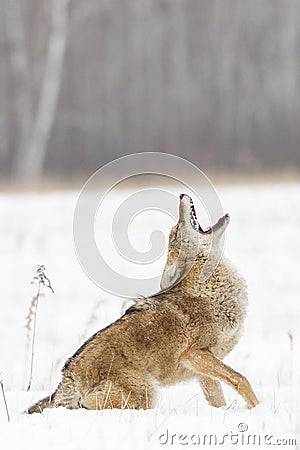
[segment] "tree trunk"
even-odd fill
[[[21,159],[25,145],[28,142],[30,130],[32,125],[32,108],[30,88],[29,65],[23,23],[21,4],[19,0],[5,0],[4,4],[5,22],[5,32],[10,50],[9,54],[14,97],[14,101],[16,116],[16,126],[12,128],[19,131],[16,140],[17,151],[16,158],[17,160]]]
[[[41,85],[41,89],[36,113],[29,139],[23,148],[18,152],[18,156],[15,167],[15,177],[23,181],[37,181],[41,178],[43,171],[46,157],[48,141],[52,130],[56,112],[60,89],[68,29],[69,9],[70,0],[52,0],[52,23],[49,37],[47,54],[44,74]]]

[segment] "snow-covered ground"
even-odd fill
[[[244,335],[239,344],[226,359],[227,363],[248,377],[260,401],[259,406],[249,412],[244,402],[231,388],[223,387],[229,408],[213,409],[207,405],[196,383],[162,389],[157,408],[147,411],[109,410],[105,411],[67,410],[61,408],[30,416],[20,414],[31,403],[55,388],[60,378],[60,367],[87,337],[118,317],[125,305],[124,300],[102,291],[89,280],[78,263],[73,246],[72,221],[78,192],[60,192],[16,194],[0,194],[0,364],[11,421],[7,421],[3,400],[0,391],[0,449],[134,449],[199,447],[204,445],[231,448],[275,446],[284,445],[289,448],[295,448],[293,438],[300,446],[300,363],[299,359],[300,287],[300,184],[255,185],[222,186],[217,189],[225,211],[230,213],[231,221],[227,232],[225,253],[247,279],[249,288],[249,306]],[[30,283],[37,264],[44,264],[56,293],[45,292],[39,303],[32,390],[27,393],[30,353],[26,339],[25,320],[35,287]],[[162,217],[156,214],[151,222],[151,216],[139,219],[135,233],[139,245],[146,247],[151,230],[160,228],[167,234],[172,222],[170,218]],[[112,195],[111,210],[126,193]],[[165,258],[161,258],[154,267],[154,271],[162,270]],[[103,227],[102,232],[109,238],[108,228]]]

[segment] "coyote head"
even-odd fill
[[[169,289],[177,284],[185,278],[189,276],[191,269],[197,265],[198,272],[204,270],[209,276],[213,271],[222,255],[219,249],[220,240],[230,219],[228,214],[220,218],[216,224],[204,230],[203,230],[198,221],[192,199],[186,194],[180,194],[179,219],[177,223],[171,230],[169,237],[168,259],[162,276],[160,286],[162,290]]]

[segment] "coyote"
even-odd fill
[[[216,224],[204,231],[198,223],[192,199],[187,194],[180,194],[179,221],[171,230],[169,240],[168,258],[161,280],[161,291],[150,297],[139,299],[125,313],[120,319],[95,334],[85,342],[65,364],[62,371],[62,380],[54,393],[28,408],[27,413],[41,412],[44,408],[65,407],[70,409],[83,408],[96,410],[110,408],[148,409],[154,407],[159,386],[168,386],[184,380],[197,379],[208,403],[216,408],[226,405],[220,382],[225,382],[244,398],[249,408],[256,406],[258,401],[247,379],[222,362],[223,357],[231,351],[240,338],[246,311],[247,298],[245,282],[226,259],[222,257],[211,275],[206,281],[199,282],[205,264],[214,253],[229,221],[229,215],[220,218]]]

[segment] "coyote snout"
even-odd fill
[[[171,385],[184,380],[197,379],[209,404],[218,407],[226,405],[220,382],[225,382],[244,398],[249,408],[256,406],[258,401],[249,383],[245,377],[222,362],[223,358],[233,349],[240,337],[246,311],[247,297],[245,282],[225,258],[221,258],[210,277],[201,282],[201,275],[206,263],[218,255],[218,244],[229,221],[229,216],[225,215],[214,225],[206,230],[202,229],[198,221],[192,199],[183,193],[180,198],[178,223],[171,229],[169,240],[168,257],[161,281],[161,291],[147,298],[137,300],[133,306],[128,309],[122,317],[87,340],[65,364],[62,373],[62,380],[54,393],[29,408],[28,413],[41,412],[44,408],[63,406],[70,409],[81,407],[91,409],[118,408],[141,408],[145,409],[154,407],[158,386]]]

